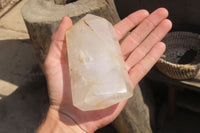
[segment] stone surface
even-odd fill
[[[26,33],[20,32],[17,31],[4,28],[0,28],[0,40],[8,40],[13,39],[11,40],[16,39],[28,39],[29,37],[30,36]]]
[[[118,41],[113,27],[111,23],[104,19],[100,17],[89,14],[84,17],[71,28],[67,33],[66,39],[67,43],[68,57],[71,81],[71,85],[73,101],[73,104],[80,109],[85,111],[88,110],[92,110],[103,109],[119,102],[132,96],[132,89],[129,77],[127,72],[125,66]]]
[[[23,17],[25,21],[33,46],[36,57],[42,67],[48,51],[52,34],[54,33],[63,17],[66,16],[70,17],[74,23],[76,22],[85,15],[89,13],[97,15],[103,17],[107,19],[112,23],[114,24],[118,22],[120,20],[114,4],[114,0],[80,0],[70,3],[63,5],[59,5],[54,3],[59,1],[61,0],[30,0],[23,6],[22,11]]]
[[[14,6],[18,4],[21,0],[11,0],[6,6],[1,9],[0,7],[0,18],[10,11]]]
[[[13,9],[8,12],[10,13],[5,14],[0,20],[0,28],[5,29],[12,30],[18,32],[25,33],[23,34],[28,34],[25,24],[22,17],[20,9],[21,9],[25,2],[29,1],[28,0],[24,0],[20,2],[12,8]],[[2,33],[3,35],[4,33],[5,32],[0,32],[0,37]],[[23,39],[25,39],[29,38],[27,35],[26,38]],[[15,39],[17,39],[16,37]]]
[[[0,3],[0,9],[7,5],[11,0],[1,0]]]

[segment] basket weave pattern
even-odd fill
[[[164,57],[160,58],[156,65],[159,70],[164,74],[171,78],[176,79],[195,79],[195,77],[200,77],[198,76],[200,69],[200,35],[198,34],[187,32],[171,32],[162,40],[166,45],[166,51],[163,56]],[[186,51],[190,51],[194,52],[191,54],[195,54],[193,59],[187,59],[183,56],[188,52]],[[185,61],[190,63],[186,63],[182,64],[180,62],[179,64],[180,60],[187,60]]]

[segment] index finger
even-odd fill
[[[145,19],[149,14],[150,13],[146,10],[145,10],[141,9],[143,10],[139,10],[131,14],[122,20],[114,26],[117,36],[117,37],[119,41],[132,29]]]

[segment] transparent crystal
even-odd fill
[[[94,15],[88,14],[79,21],[71,28],[67,31],[66,35],[68,58],[70,74],[71,82],[72,98],[74,106],[84,111],[92,110],[96,110],[103,109],[108,107],[132,96],[132,89],[130,80],[127,72],[125,66],[118,41],[112,24],[105,19]]]

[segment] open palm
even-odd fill
[[[126,104],[127,100],[121,102],[117,104],[103,110],[91,111],[82,111],[73,106],[71,93],[69,73],[68,62],[66,58],[66,41],[65,36],[66,30],[72,26],[72,22],[69,17],[64,17],[60,25],[55,33],[53,34],[49,52],[44,65],[44,71],[46,76],[48,87],[50,102],[50,109],[59,112],[59,118],[63,123],[67,125],[71,125],[76,124],[84,132],[93,132],[99,128],[109,123],[114,120],[121,111]],[[121,44],[121,48],[131,81],[134,89],[137,84],[153,66],[163,53],[165,49],[165,45],[160,41],[167,33],[171,28],[171,22],[166,18],[168,14],[167,10],[163,8],[160,8],[155,11],[149,15],[149,13],[145,10],[140,10],[131,14],[127,17],[114,26],[119,41],[123,40]],[[135,29],[127,36],[126,36],[128,32],[133,29]]]

